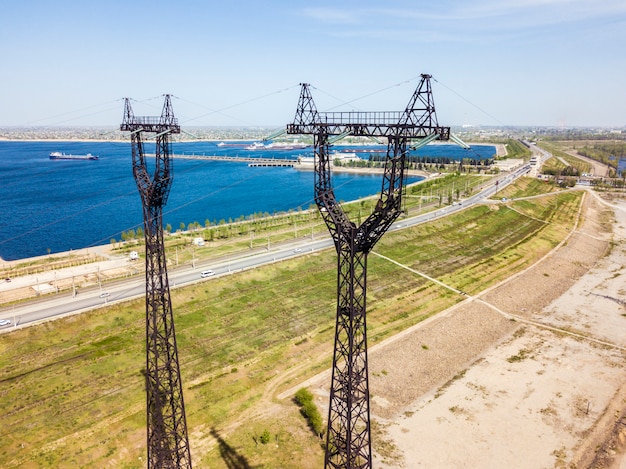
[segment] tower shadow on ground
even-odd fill
[[[247,458],[241,455],[223,439],[215,428],[211,428],[211,434],[218,442],[220,454],[227,467],[230,469],[256,469],[248,462]]]

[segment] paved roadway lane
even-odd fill
[[[143,277],[117,281],[107,285],[106,290],[92,289],[84,289],[75,298],[69,293],[47,296],[43,299],[16,306],[0,309],[0,319],[9,319],[12,325],[0,326],[0,332],[6,332],[16,327],[60,316],[79,313],[112,303],[145,296],[145,283]],[[169,272],[169,282],[172,287],[178,287],[201,281],[210,281],[212,277],[201,279],[200,272],[209,269],[213,270],[217,276],[254,268],[267,264],[332,247],[333,243],[329,237],[321,240],[300,243],[287,248],[282,248],[255,255],[236,258],[220,264],[199,263],[194,270],[189,268],[174,269]],[[524,165],[511,173],[503,175],[496,184],[491,184],[479,193],[463,200],[462,204],[447,206],[432,212],[401,220],[393,224],[390,230],[396,230],[426,222],[438,217],[445,216],[478,203],[490,197],[519,177],[530,171],[530,165]]]
[[[1,333],[14,327],[69,314],[74,314],[100,307],[117,302],[145,296],[145,283],[143,277],[109,283],[102,291],[97,288],[84,289],[74,297],[69,292],[48,296],[38,300],[0,310],[0,319],[9,319],[12,324],[8,326],[0,327]],[[259,266],[276,262],[322,249],[332,247],[332,240],[328,238],[291,247],[263,253],[251,256],[238,258],[217,265],[200,263],[194,269],[186,268],[172,270],[168,274],[170,285],[175,288],[205,280],[200,277],[201,271],[209,269],[213,270],[217,276],[254,268]]]

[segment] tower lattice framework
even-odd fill
[[[131,132],[132,160],[133,173],[141,197],[143,209],[146,257],[146,367],[148,468],[169,469],[192,468],[181,380],[163,238],[162,212],[168,197],[172,181],[171,142],[170,135],[180,133],[180,127],[173,113],[170,96],[166,95],[161,116],[135,117],[128,98],[126,98],[123,121],[119,129]],[[151,176],[147,163],[143,138],[145,133],[156,134],[156,144],[154,170]]]
[[[333,239],[337,254],[337,309],[325,459],[325,468],[363,469],[372,467],[366,321],[366,299],[367,255],[400,214],[407,156],[410,142],[418,140],[418,147],[436,139],[449,140],[451,128],[438,126],[429,75],[423,74],[417,88],[404,112],[317,112],[308,84],[303,83],[294,122],[286,127],[287,134],[312,134],[314,139],[315,173],[314,187],[316,203]],[[336,199],[332,185],[330,148],[333,142],[348,135],[387,138],[387,147],[381,193],[374,211],[359,227],[350,220]]]

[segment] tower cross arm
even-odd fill
[[[296,122],[286,125],[286,133],[310,135],[319,133],[323,131],[326,135],[348,135],[370,137],[404,137],[408,139],[424,138],[434,134],[438,134],[438,139],[446,141],[450,139],[450,127],[433,125],[429,122],[399,122],[401,113],[397,112],[378,112],[366,113],[362,112],[348,113],[320,113],[320,122]]]
[[[162,122],[160,117],[156,116],[136,116],[130,121],[121,123],[120,131],[133,131],[140,128],[146,132],[159,134],[167,131],[173,134],[177,134],[181,132],[181,129],[177,119],[175,117],[166,123]]]
[[[170,95],[165,95],[165,101],[161,116],[135,116],[130,103],[130,98],[125,98],[124,114],[120,128],[121,131],[129,131],[134,132],[139,130],[152,133],[158,133],[168,132],[174,134],[180,133],[181,129],[177,118],[174,117],[172,108]]]

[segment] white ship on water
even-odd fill
[[[52,160],[98,160],[100,157],[93,155],[89,153],[82,155],[68,154],[56,151],[49,154],[49,158]]]

